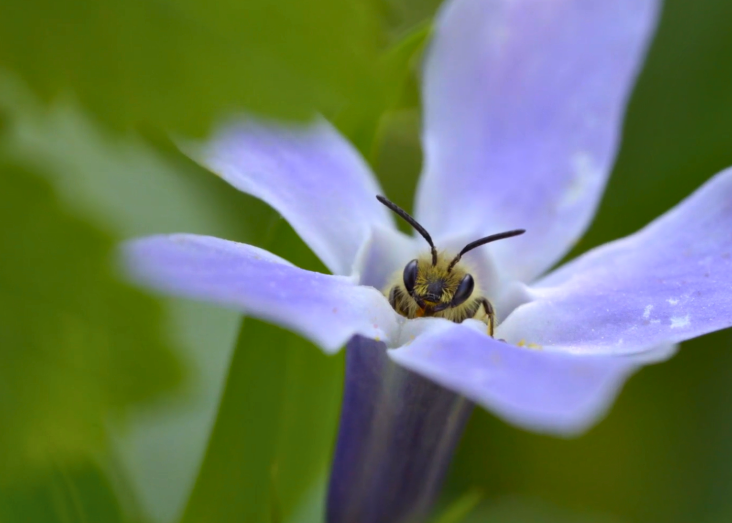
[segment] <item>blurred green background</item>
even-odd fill
[[[311,270],[325,269],[283,220],[264,204],[234,190],[178,153],[168,136],[204,136],[217,119],[237,110],[290,119],[304,119],[318,110],[334,120],[368,158],[390,198],[409,209],[420,168],[418,62],[437,0],[132,0],[3,0],[0,4],[0,464],[0,522],[160,523],[321,522],[324,486],[335,435],[343,376],[343,355],[330,357],[286,331],[208,305],[149,296],[117,278],[113,250],[122,239],[159,232],[194,232],[257,244]],[[679,355],[667,363],[647,368],[631,379],[606,419],[582,438],[565,440],[516,431],[482,410],[473,416],[453,466],[434,521],[523,523],[732,522],[732,342],[727,331],[685,343]],[[732,161],[732,2],[667,0],[656,39],[630,105],[619,159],[595,223],[572,255],[640,228]]]

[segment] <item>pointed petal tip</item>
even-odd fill
[[[373,200],[373,196],[382,192],[376,179],[359,153],[332,125],[322,118],[303,124],[283,123],[245,117],[220,127],[206,144],[181,142],[182,151],[239,190],[262,200],[280,213],[333,273],[341,275],[349,274],[356,254],[368,235],[369,228],[376,224],[393,228],[393,221],[387,210]]]
[[[656,25],[660,2],[653,0],[568,0],[557,2],[510,0],[454,0],[443,4],[424,66],[424,171],[418,188],[416,218],[438,239],[461,233],[476,237],[485,234],[480,225],[489,223],[501,230],[524,224],[533,235],[493,246],[500,265],[523,281],[528,281],[560,259],[590,223],[614,161],[625,106]]]
[[[732,284],[732,185],[732,168],[716,175],[683,201],[636,233],[589,251],[560,267],[540,280],[532,287],[529,301],[516,308],[499,327],[497,335],[509,340],[528,339],[540,345],[579,354],[637,354],[660,345],[669,345],[732,326],[732,299],[728,291]]]
[[[121,246],[121,260],[125,272],[133,281],[162,293],[210,302],[289,328],[308,338],[328,353],[335,353],[355,334],[388,341],[397,330],[396,314],[381,293],[375,289],[358,285],[349,277],[327,275],[300,269],[271,253],[255,247],[212,237],[184,234],[147,237],[129,241]]]

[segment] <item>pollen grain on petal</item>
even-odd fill
[[[516,344],[517,347],[537,350],[541,350],[544,348],[539,344],[531,342],[527,342],[526,339],[522,338]]]

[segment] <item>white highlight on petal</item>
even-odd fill
[[[643,317],[645,319],[649,319],[650,317],[651,312],[653,308],[653,305],[649,304],[644,308]]]
[[[679,300],[675,298],[670,298],[666,300],[668,304],[672,305],[673,306],[678,304],[679,302]]]
[[[598,184],[601,183],[604,172],[597,163],[589,152],[585,151],[578,151],[571,157],[570,162],[572,166],[573,176],[558,207],[563,208],[570,207],[583,200],[585,196],[591,191],[595,190]]]
[[[684,328],[689,326],[691,322],[690,321],[690,314],[683,317],[670,317],[670,328]]]

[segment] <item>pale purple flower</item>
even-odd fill
[[[484,324],[472,319],[458,324],[435,318],[407,320],[394,312],[381,292],[392,274],[428,248],[423,239],[398,233],[393,216],[374,197],[383,191],[357,152],[324,120],[303,127],[281,126],[251,120],[224,128],[200,152],[200,161],[237,188],[262,199],[281,213],[334,275],[304,271],[259,248],[210,237],[181,234],[140,239],[126,245],[127,265],[139,281],[166,292],[215,302],[293,329],[332,354],[349,342],[346,391],[329,501],[329,521],[393,522],[422,513],[433,498],[470,409],[469,399],[513,424],[535,430],[569,435],[586,429],[605,413],[625,379],[640,366],[670,357],[678,342],[732,325],[732,171],[721,172],[683,202],[635,234],[593,250],[547,274],[585,231],[596,209],[616,154],[624,109],[660,11],[656,0],[453,0],[441,10],[424,64],[424,169],[416,199],[416,218],[432,235],[438,248],[455,252],[471,240],[508,229],[526,228],[527,234],[470,251],[464,259],[496,309],[499,322],[494,339],[488,336]]]

